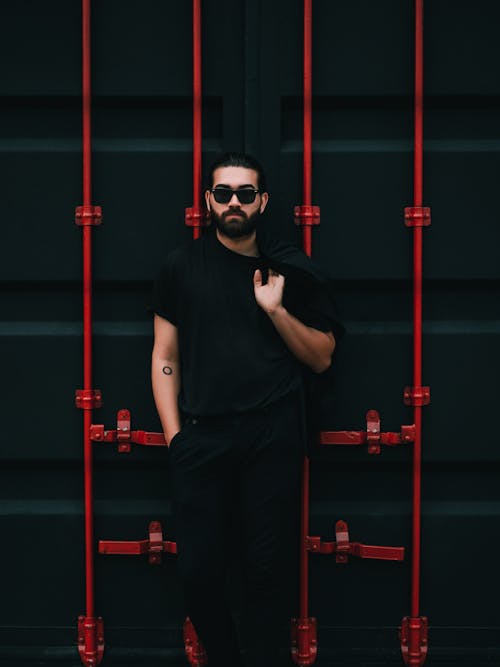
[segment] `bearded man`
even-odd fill
[[[154,312],[154,346],[152,356],[152,383],[155,402],[169,449],[178,569],[188,614],[206,650],[210,667],[235,667],[241,663],[239,635],[243,636],[247,667],[276,667],[279,663],[280,629],[290,621],[282,616],[286,588],[295,588],[296,582],[283,579],[297,546],[301,468],[305,451],[304,368],[317,375],[328,369],[341,329],[323,271],[294,246],[267,238],[261,218],[269,199],[262,166],[250,155],[231,153],[219,157],[211,167],[205,200],[213,224],[200,238],[170,252],[154,286],[151,308]],[[239,634],[224,594],[228,566],[235,552],[240,553],[244,587],[244,609]]]

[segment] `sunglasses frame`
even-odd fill
[[[240,204],[245,205],[254,204],[257,194],[261,194],[261,191],[257,189],[244,188],[236,190],[230,188],[222,187],[216,187],[209,190],[214,196],[216,202],[222,204],[226,204],[230,202],[235,193]],[[240,198],[239,194],[244,192],[250,192],[254,193],[254,199],[250,202],[242,202]],[[218,201],[215,195],[216,191],[230,192],[231,194],[227,201]]]

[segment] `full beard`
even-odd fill
[[[259,210],[249,216],[244,212],[240,210],[236,211],[229,210],[222,213],[220,216],[211,210],[211,218],[215,223],[216,227],[221,234],[232,239],[250,236],[256,229],[256,224],[261,215]],[[226,219],[233,216],[230,221]]]

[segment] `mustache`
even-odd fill
[[[225,220],[225,219],[231,215],[237,215],[246,220],[248,219],[248,217],[246,213],[240,209],[229,209],[231,210],[225,211],[221,214],[221,218]]]

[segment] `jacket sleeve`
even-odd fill
[[[332,331],[337,343],[345,333],[344,327],[341,323],[332,290],[329,284],[308,281],[307,284],[298,284],[293,278],[288,286],[286,282],[283,304],[288,311],[306,325],[324,332]]]

